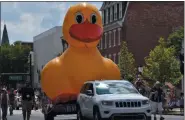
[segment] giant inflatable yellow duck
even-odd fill
[[[63,101],[67,101],[70,99],[72,99],[78,94],[83,83],[89,80],[102,80],[100,79],[112,80],[110,79],[119,80],[120,78],[120,72],[116,64],[111,60],[102,56],[97,48],[97,44],[98,44],[101,38],[103,33],[103,29],[101,16],[97,8],[91,4],[85,3],[80,3],[69,8],[64,20],[63,25],[63,33],[64,39],[68,42],[69,46],[67,50],[59,57],[55,58],[46,64],[42,71],[41,76],[41,85],[43,90],[46,94],[51,100],[55,100],[59,95]]]

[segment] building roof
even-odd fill
[[[33,37],[33,41],[35,41],[39,39],[41,39],[41,38],[53,33],[58,29],[61,29],[62,32],[62,26],[56,26],[43,32]]]
[[[108,25],[104,26],[104,32],[109,31],[116,28],[115,28],[122,27],[127,13],[127,10],[129,5],[129,2],[127,2],[127,4],[126,4],[126,8],[124,12],[126,13],[124,14],[123,18],[120,20]],[[107,4],[106,6],[105,2],[103,4],[101,8],[101,10],[106,9],[106,7],[112,6],[111,5],[116,4],[117,2],[111,2],[110,4]],[[112,3],[112,4],[111,3]]]
[[[112,2],[108,1],[104,1],[106,2],[103,2],[102,7],[101,5],[100,11],[102,11],[108,7],[109,7],[117,3],[118,2],[120,1],[113,1],[115,2],[111,1]]]

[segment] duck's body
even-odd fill
[[[55,100],[55,98],[59,96],[62,97],[62,100],[65,101],[71,100],[73,95],[75,96],[79,93],[80,89],[84,83],[89,80],[114,79],[120,79],[120,72],[116,64],[109,59],[102,57],[99,51],[96,47],[100,40],[103,33],[103,28],[102,23],[101,16],[98,10],[95,6],[88,4],[84,3],[82,4],[78,4],[70,8],[67,13],[64,20],[63,27],[63,31],[64,39],[69,43],[69,47],[61,56],[54,59],[49,62],[44,68],[41,75],[41,82],[42,88],[46,94],[49,98]]]
[[[84,82],[88,81],[88,80],[115,79],[120,79],[120,75],[118,67],[109,59],[102,57],[100,53],[97,48],[88,49],[90,48],[77,49],[73,47],[69,47],[60,57],[55,58],[52,60],[47,64],[42,72],[44,81],[42,81],[43,89],[52,99],[63,93],[66,94],[78,94],[80,89]],[[51,89],[51,85],[56,87],[52,87],[52,91]]]

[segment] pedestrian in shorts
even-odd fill
[[[152,111],[154,115],[154,120],[157,120],[156,116],[157,110],[159,112],[160,116],[160,120],[164,120],[164,117],[162,115],[163,108],[162,107],[162,100],[164,96],[162,95],[164,95],[163,91],[160,86],[160,82],[157,81],[154,86],[151,90],[150,93],[150,97],[152,109]]]

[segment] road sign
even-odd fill
[[[23,80],[22,76],[9,76],[9,80],[15,81],[19,81]]]

